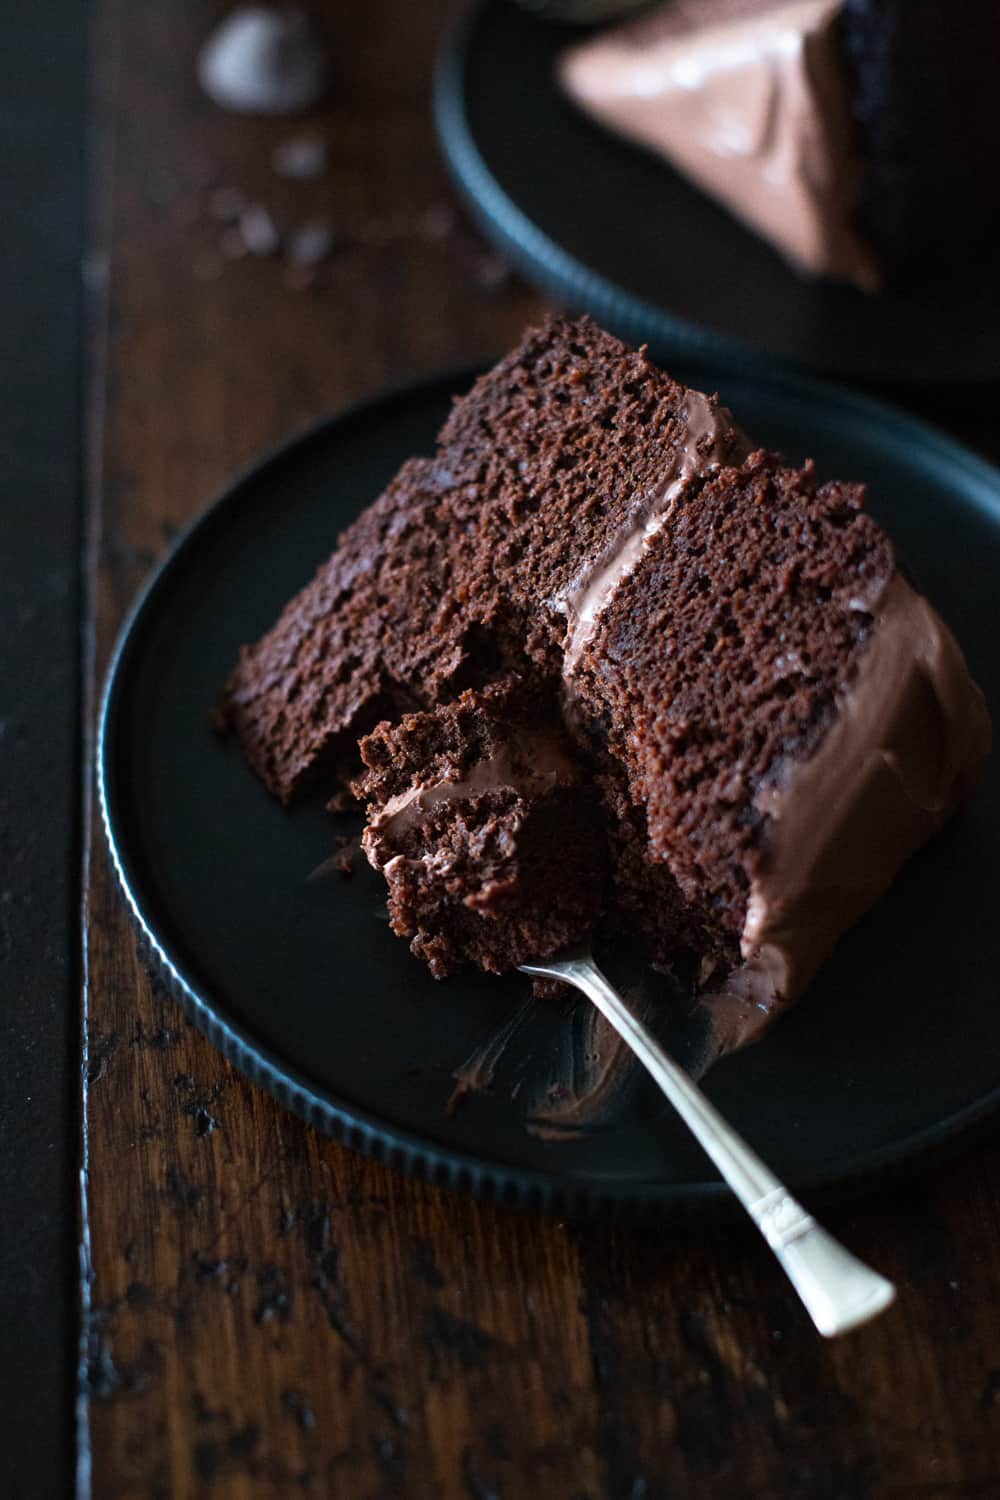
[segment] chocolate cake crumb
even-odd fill
[[[267,257],[276,253],[280,246],[280,236],[272,216],[263,205],[254,203],[247,206],[239,215],[239,230],[248,251],[255,256]]]

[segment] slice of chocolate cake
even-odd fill
[[[226,691],[225,714],[263,780],[284,800],[311,786],[328,793],[357,771],[358,739],[367,770],[359,787],[371,803],[365,850],[387,877],[394,924],[441,973],[465,959],[499,970],[585,934],[603,916],[634,931],[656,958],[695,954],[705,978],[749,994],[765,1009],[800,992],[839,934],[879,896],[903,860],[950,816],[990,746],[989,717],[949,631],[900,575],[888,537],[864,512],[860,486],[827,481],[752,446],[715,398],[685,388],[588,321],[551,320],[456,403],[432,459],[410,461],[261,643],[245,649]],[[609,879],[601,883],[590,811],[598,800]]]
[[[900,270],[962,260],[988,244],[1000,221],[1000,177],[995,168],[996,131],[991,111],[991,82],[1000,63],[1000,6],[989,0],[800,0],[669,0],[650,13],[577,43],[560,58],[559,77],[570,98],[602,124],[660,154],[779,249],[801,270],[849,281],[869,291]]]

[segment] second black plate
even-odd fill
[[[527,980],[471,975],[436,984],[380,918],[385,886],[360,862],[353,880],[307,883],[308,873],[332,853],[332,829],[321,808],[280,809],[251,774],[236,747],[211,732],[209,714],[242,642],[256,639],[334,547],[338,533],[411,453],[430,452],[453,393],[469,383],[459,375],[341,416],[286,448],[234,485],[184,538],[154,577],[124,630],[108,681],[99,748],[100,790],[111,851],[133,913],[167,980],[195,1020],[236,1064],[321,1128],[413,1170],[506,1198],[589,1210],[700,1210],[729,1200],[699,1150],[652,1086],[626,1088],[611,1100],[598,1128],[558,1141],[525,1127],[551,1079],[572,1070],[574,1044],[586,1039],[587,1005],[526,1004]],[[794,1187],[852,1180],[941,1142],[1000,1103],[1000,880],[1000,775],[994,759],[986,784],[944,837],[911,864],[877,910],[843,942],[813,991],[758,1045],[717,1065],[706,1091],[779,1174]],[[820,387],[717,375],[711,380],[755,437],[798,458],[814,454],[821,474],[869,477],[874,512],[888,522],[917,577],[954,626],[996,712],[1000,697],[995,581],[1000,575],[1000,476],[969,453],[901,415]],[[517,1021],[492,1085],[448,1113],[456,1068],[512,1021]]]
[[[633,342],[648,342],[666,358],[682,353],[752,368],[773,360],[867,381],[978,381],[1000,377],[1000,279],[990,263],[871,296],[827,281],[803,279],[773,250],[656,157],[595,126],[561,96],[554,79],[555,58],[580,30],[539,21],[504,0],[483,0],[448,42],[437,73],[436,98],[438,129],[449,164],[481,224],[526,274],[556,296]]]

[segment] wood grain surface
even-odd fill
[[[89,1307],[85,1309],[84,1405],[91,1448],[82,1473],[98,1500],[258,1500],[301,1494],[348,1500],[459,1500],[816,1497],[825,1500],[985,1500],[1000,1493],[1000,1145],[995,1130],[957,1160],[826,1215],[832,1229],[899,1284],[899,1305],[875,1325],[831,1346],[818,1340],[753,1232],[581,1227],[493,1210],[403,1178],[318,1137],[235,1073],[151,983],[110,877],[98,828],[90,826],[87,919]],[[93,696],[124,612],[150,564],[235,472],[268,446],[340,404],[441,367],[492,356],[511,344],[541,306],[453,217],[429,119],[429,73],[435,42],[452,5],[413,0],[322,7],[335,58],[335,87],[321,113],[295,124],[240,120],[207,104],[194,84],[194,53],[219,9],[200,0],[99,0],[94,41],[92,184],[89,554]],[[232,258],[233,189],[266,207],[284,234],[313,220],[332,226],[338,245],[312,277],[280,255]],[[326,139],[330,159],[318,182],[288,182],[274,172],[270,156],[283,140],[314,131]]]

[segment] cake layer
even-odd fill
[[[468,658],[467,619],[446,593],[451,569],[452,528],[438,516],[439,478],[431,462],[417,459],[405,466],[383,496],[360,515],[312,583],[292,600],[271,632],[257,645],[244,648],[224,695],[223,716],[239,735],[249,761],[271,790],[285,802],[301,792],[335,781],[340,761],[349,772],[357,763],[357,738],[385,715],[455,691]]]
[[[650,549],[611,600],[572,675],[572,690],[588,721],[609,723],[608,745],[627,770],[634,802],[645,808],[650,855],[666,863],[706,936],[716,933],[715,957],[729,966],[743,959],[743,979],[765,1005],[801,991],[841,933],[879,897],[904,859],[939,828],[965,793],[990,744],[989,718],[950,632],[898,572],[886,533],[864,513],[861,486],[817,482],[813,467],[785,468],[758,452],[738,470],[720,470],[677,503],[661,545]]]

